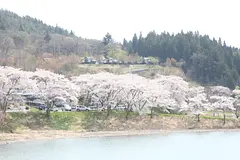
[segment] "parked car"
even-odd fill
[[[118,64],[124,64],[124,62],[123,61],[119,61]]]
[[[47,107],[44,105],[40,105],[36,107],[40,110],[46,110]]]
[[[56,112],[62,112],[62,109],[57,107],[53,107],[51,110],[51,111]]]
[[[92,110],[92,109],[86,106],[80,105],[78,106],[77,107],[76,111],[88,111]]]
[[[99,111],[103,111],[107,110],[107,107],[99,107],[98,109]]]
[[[62,110],[65,111],[71,111],[72,110],[71,106],[67,104],[63,104]]]
[[[114,109],[118,110],[123,111],[127,110],[126,109],[126,107],[124,106],[118,106]]]
[[[90,110],[95,111],[99,110],[98,109],[98,107],[96,106],[89,106]]]
[[[72,109],[70,110],[75,111],[77,110],[77,106],[73,106],[71,107]]]

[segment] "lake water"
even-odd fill
[[[236,160],[239,158],[238,151],[239,153],[240,133],[238,132],[220,132],[216,133],[174,133],[166,135],[136,136],[119,137],[97,138],[81,138],[39,141],[33,141],[16,143],[4,145],[0,145],[0,160],[227,160]]]

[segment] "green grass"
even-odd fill
[[[45,112],[38,111],[34,110],[26,113],[7,113],[7,116],[6,125],[0,126],[0,131],[9,132],[13,132],[13,131],[21,129],[22,125],[24,128],[33,129],[31,130],[47,129],[64,130],[70,130],[72,125],[81,125],[76,123],[78,119],[83,117],[83,113],[73,112],[67,112],[69,113],[63,112],[53,112],[52,111],[50,120],[47,119]]]
[[[130,69],[130,67],[126,65],[119,65],[115,64],[117,65],[103,64],[82,64],[78,65],[78,66],[80,70],[81,69],[85,71],[84,73],[97,73],[101,71],[106,71],[112,73],[120,74],[124,74],[129,73]],[[131,69],[132,71],[140,69],[147,69],[150,67],[146,65],[131,65]]]
[[[180,114],[167,114],[161,113],[158,115],[168,117],[184,117],[186,115]]]
[[[15,112],[17,113],[7,113],[6,125],[0,125],[0,131],[7,132],[12,132],[16,130],[20,127],[20,129],[23,125],[25,129],[26,128],[27,128],[35,130],[36,129],[43,128],[48,125],[47,119],[45,114],[40,112],[33,112],[23,113],[19,113]]]
[[[207,119],[211,119],[215,120],[213,119],[218,120],[224,120],[224,118],[223,117],[219,117],[207,116],[201,116],[201,118]],[[228,120],[232,120],[232,118],[230,118],[226,117],[226,122]]]
[[[39,109],[32,107],[30,107],[30,111],[33,112],[40,112]]]
[[[32,108],[30,112],[24,113],[7,113],[7,119],[5,125],[0,125],[0,132],[12,132],[19,131],[27,129],[36,130],[50,129],[51,130],[84,130],[93,131],[102,130],[106,129],[110,119],[117,119],[123,122],[126,121],[126,111],[120,111],[112,110],[108,117],[106,111],[72,112],[51,112],[50,120],[47,119],[45,112],[39,111]],[[182,119],[189,116],[182,114],[173,114],[157,113],[153,113],[154,117],[174,117]],[[214,117],[210,115],[202,115],[199,119],[219,120],[223,120],[223,117]],[[134,119],[140,115],[130,111],[128,119],[130,121]],[[235,119],[226,117],[226,121],[230,121]],[[146,115],[149,117],[151,115]]]
[[[6,125],[1,125],[0,127],[0,131],[7,132],[13,132],[17,130],[26,129],[26,128],[34,130],[44,129],[65,130],[86,129],[99,125],[98,121],[103,121],[110,117],[114,117],[118,118],[123,119],[125,118],[126,112],[122,111],[111,111],[110,115],[111,116],[107,117],[107,112],[92,111],[88,112],[51,112],[51,116],[49,121],[48,119],[45,112],[36,110],[36,109],[31,108],[29,112],[25,113],[16,112],[12,113],[7,113],[7,116]],[[138,114],[131,112],[129,115],[130,118],[136,116],[138,116]]]

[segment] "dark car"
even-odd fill
[[[45,110],[47,107],[44,105],[40,105],[36,107],[40,110]]]

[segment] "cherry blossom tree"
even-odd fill
[[[133,111],[133,107],[134,107],[136,103],[136,99],[140,99],[138,98],[144,93],[140,90],[135,88],[128,88],[130,89],[125,89],[124,92],[125,96],[126,95],[124,99],[123,100],[124,105],[126,108],[125,107],[126,115],[126,120],[128,120],[130,112]]]
[[[234,103],[233,104],[235,112],[235,115],[237,119],[239,118],[240,114],[239,115],[240,107],[240,100],[239,99],[235,99]]]
[[[48,119],[50,119],[50,112],[55,104],[55,98],[59,96],[59,92],[55,92],[57,91],[51,87],[53,87],[49,78],[47,77],[43,77],[45,78],[38,78],[38,83],[37,83],[39,91],[38,90],[38,95],[40,98],[40,99],[44,101],[47,108],[46,109],[46,114]]]
[[[164,112],[179,112],[186,111],[197,116],[199,122],[200,120],[200,115],[212,108],[215,108],[224,112],[227,110],[233,110],[238,114],[240,105],[234,101],[236,105],[231,105],[233,101],[230,97],[231,92],[227,87],[215,86],[209,88],[209,94],[204,93],[204,87],[193,86],[180,77],[174,76],[170,76],[156,75],[154,79],[149,79],[133,74],[116,75],[109,73],[103,72],[95,74],[86,74],[72,77],[68,79],[63,75],[56,74],[46,70],[38,69],[34,72],[26,72],[16,68],[6,67],[0,67],[0,87],[5,88],[0,91],[1,104],[5,104],[3,98],[7,95],[10,86],[14,86],[11,95],[21,92],[22,93],[29,92],[38,95],[47,103],[48,109],[47,114],[50,115],[50,111],[56,101],[61,100],[72,105],[80,104],[81,103],[85,105],[96,105],[100,107],[106,107],[108,110],[108,115],[112,109],[121,104],[126,107],[126,119],[128,119],[130,111],[137,112],[141,114],[146,114],[150,113],[152,118],[154,110],[160,110]],[[18,83],[14,84],[8,76],[9,75],[15,76],[19,75]],[[212,96],[218,97],[218,100],[214,101]],[[10,104],[11,97],[7,100]],[[227,105],[234,106],[236,107],[227,107]],[[224,102],[223,99],[227,99]]]
[[[148,102],[147,100],[148,104],[147,104],[150,109],[150,118],[153,118],[153,113],[154,109],[160,104],[157,104],[158,98],[160,98],[156,95],[152,95],[151,97],[148,97]]]
[[[77,91],[77,95],[76,97],[78,100],[78,104],[85,105],[85,106],[89,106],[91,104],[93,92],[95,85],[90,84],[86,81],[78,81],[74,80],[73,83],[78,87]]]
[[[169,112],[170,109],[171,111],[172,107],[170,107],[171,103],[170,101],[164,93],[160,93],[159,91],[155,89],[152,89],[144,92],[144,96],[146,99],[147,100],[145,106],[150,110],[147,112],[150,112],[150,118],[153,118],[153,115],[154,111],[158,111],[166,113],[170,113]]]
[[[233,95],[235,98],[235,100],[233,104],[234,105],[235,113],[236,118],[239,118],[240,114],[239,115],[240,109],[240,90],[236,89],[232,91]]]
[[[61,82],[59,79],[59,81],[52,79],[48,77],[34,77],[32,78],[37,80],[38,91],[36,94],[45,102],[46,106],[46,114],[49,120],[50,118],[50,112],[53,108],[57,101],[63,103],[68,102],[77,101],[76,94],[77,96],[77,91],[73,91],[75,90],[73,89],[77,87],[73,85],[67,81],[66,80]],[[77,102],[75,102],[76,105]]]
[[[93,95],[92,99],[93,103],[98,105],[99,106],[104,109],[106,108],[107,110],[107,115],[108,117],[111,111],[113,107],[114,109],[120,102],[119,96],[121,98],[120,93],[122,90],[121,88],[111,85],[111,83],[105,83],[96,87],[94,91],[93,90]]]
[[[210,97],[210,98],[213,103],[212,104],[213,107],[223,113],[223,116],[224,120],[223,118],[224,124],[223,122],[224,126],[226,122],[226,112],[229,111],[233,111],[235,110],[233,104],[235,100],[235,99],[231,97],[221,96],[214,96]]]
[[[187,99],[187,104],[186,111],[188,111],[192,114],[196,115],[198,123],[199,121],[200,123],[200,116],[205,112],[211,110],[210,105],[207,99],[207,96],[205,92],[204,87],[195,87],[190,89],[189,92]]]
[[[20,77],[17,75],[13,75],[12,74],[5,76],[6,75],[1,75],[0,78],[0,121],[1,123],[5,122],[6,116],[6,111],[9,104],[13,104],[22,100],[21,95],[20,97],[17,93],[17,86],[20,80]]]

